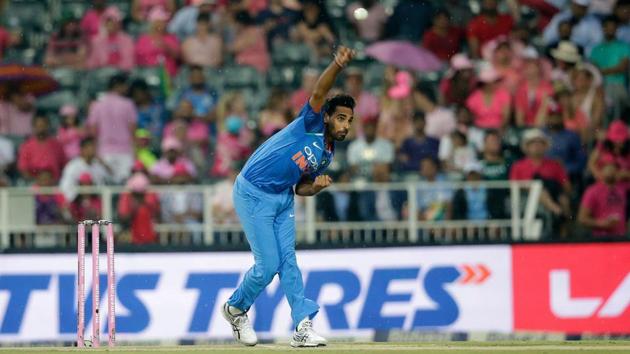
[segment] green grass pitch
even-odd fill
[[[261,344],[254,347],[245,347],[237,345],[166,346],[120,346],[110,349],[105,346],[98,349],[91,348],[37,347],[9,348],[0,348],[0,354],[51,353],[84,352],[110,352],[123,354],[147,353],[172,354],[199,353],[252,353],[288,353],[305,352],[312,353],[321,352],[327,354],[355,354],[364,352],[368,354],[385,353],[389,354],[398,352],[428,354],[441,354],[453,352],[465,354],[500,353],[521,353],[554,354],[558,353],[603,354],[613,353],[615,354],[630,353],[630,341],[586,341],[564,342],[546,342],[518,341],[506,342],[432,342],[410,343],[332,343],[325,347],[308,349],[304,348],[291,348],[286,344]]]

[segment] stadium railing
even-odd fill
[[[339,246],[397,244],[464,243],[540,240],[544,232],[544,213],[538,204],[543,185],[537,181],[484,181],[480,182],[453,182],[337,183],[326,190],[327,194],[312,198],[296,197],[295,207],[296,235],[298,244]],[[158,195],[162,209],[169,203],[168,197],[177,193],[185,193],[196,196],[199,214],[197,219],[192,218],[185,222],[166,222],[159,214],[154,225],[157,236],[157,244],[165,246],[192,245],[215,247],[246,247],[246,242],[242,230],[234,216],[228,220],[219,220],[213,209],[213,203],[218,187],[214,185],[189,185],[183,186],[155,186],[149,190]],[[54,224],[38,225],[36,221],[36,197],[61,193],[58,188],[45,188],[13,187],[0,189],[0,251],[10,248],[29,248],[70,247],[75,243],[76,222],[68,218]],[[444,220],[437,216],[433,220],[417,217],[438,190],[450,196],[457,190],[469,188],[505,191],[504,218],[477,220]],[[129,225],[120,221],[117,210],[118,199],[125,190],[119,186],[79,187],[79,194],[94,195],[100,197],[102,208],[101,218],[115,221],[120,242],[130,241]],[[385,193],[389,200],[390,216],[385,219],[378,210],[377,201],[379,193]],[[335,209],[336,214],[353,214],[349,209],[366,209],[372,209],[372,216],[365,219],[360,216],[330,217],[331,209]],[[348,205],[354,197],[354,207]]]

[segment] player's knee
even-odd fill
[[[279,262],[275,261],[266,261],[256,265],[256,270],[255,275],[261,283],[266,284],[270,283],[273,278],[278,271]]]

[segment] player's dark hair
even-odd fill
[[[602,26],[608,23],[613,23],[616,25],[620,24],[619,23],[619,19],[614,15],[609,15],[604,17],[601,23],[602,23]]]
[[[203,74],[203,66],[199,65],[190,65],[188,68],[188,69],[190,72],[197,71],[201,71]]]
[[[356,103],[353,97],[349,95],[345,94],[340,94],[335,96],[334,96],[326,101],[323,109],[324,113],[330,116],[335,112],[338,106],[350,108],[353,111]]]
[[[444,16],[448,19],[450,20],[451,18],[451,16],[449,12],[446,8],[441,7],[434,11],[432,23],[434,23],[436,18],[440,16]]]
[[[87,138],[83,138],[80,142],[80,147],[82,150],[85,146],[96,143],[95,142],[95,139],[92,137],[85,137]]]
[[[197,16],[197,18],[196,22],[210,22],[210,15],[206,13],[202,13]]]
[[[135,92],[136,90],[145,91],[149,91],[149,86],[145,80],[141,78],[138,78],[131,82],[129,90],[130,94]]]
[[[236,22],[245,26],[255,25],[255,21],[249,13],[250,12],[248,12],[244,10],[240,10],[242,11],[238,11],[235,15],[234,18]]]
[[[609,139],[605,139],[602,144],[603,150],[609,152],[614,152],[615,148],[615,144],[611,141]],[[620,155],[627,156],[630,152],[630,141],[625,141],[622,146],[621,148]]]
[[[426,122],[426,120],[425,113],[421,111],[417,110],[419,111],[415,111],[413,117],[414,122],[419,121]]]
[[[426,161],[430,162],[437,168],[439,168],[439,161],[437,158],[429,156],[425,156],[427,157],[423,157],[420,161],[421,163],[426,160]]]
[[[499,131],[495,129],[491,129],[487,130],[484,137],[484,142],[488,137],[492,136],[495,136],[499,138],[501,138],[501,135]]]
[[[128,76],[123,73],[119,73],[114,75],[109,79],[108,87],[109,91],[120,85],[122,85],[126,84],[128,80]]]
[[[455,130],[452,134],[452,138],[458,138],[462,140],[464,144],[466,144],[468,143],[468,139],[466,135],[463,133],[457,130]]]
[[[46,122],[46,123],[50,124],[50,120],[48,116],[47,116],[45,112],[41,111],[37,110],[39,111],[36,111],[32,119],[32,125],[35,125],[36,122],[41,120]]]

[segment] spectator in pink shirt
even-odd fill
[[[592,175],[597,179],[602,179],[599,177],[602,172],[602,161],[609,159],[615,159],[617,166],[617,179],[624,184],[624,186],[630,189],[630,132],[628,127],[622,120],[614,120],[609,126],[604,139],[596,144],[589,157],[588,164],[588,168]]]
[[[133,0],[131,8],[131,15],[134,21],[140,23],[145,21],[153,8],[158,7],[165,9],[167,13],[172,14],[176,9],[176,0]]]
[[[523,51],[523,47],[522,43],[510,39],[506,36],[501,36],[489,42],[483,47],[484,59],[489,62],[502,78],[501,85],[505,87],[512,94],[515,90],[522,78],[520,71],[520,56]]]
[[[249,118],[247,108],[247,104],[241,91],[232,91],[224,94],[219,101],[216,112],[216,126],[219,128],[224,125],[228,117],[235,116],[242,120],[243,124],[243,128],[240,131],[239,138],[242,143],[249,146],[254,140],[253,130],[246,126]]]
[[[81,21],[80,26],[83,33],[86,36],[90,39],[100,33],[102,25],[101,18],[106,9],[107,0],[93,0],[90,8],[84,15]]]
[[[346,73],[345,90],[355,99],[356,103],[354,110],[354,115],[357,120],[363,117],[369,117],[378,116],[380,109],[379,101],[377,97],[368,91],[364,89],[364,80],[362,71],[358,68],[347,68]]]
[[[78,156],[80,152],[80,141],[85,135],[84,129],[79,127],[78,116],[78,111],[77,107],[71,104],[67,104],[62,106],[59,112],[61,119],[61,125],[58,129],[57,136],[58,141],[62,144],[66,159],[70,160]]]
[[[259,129],[263,136],[269,137],[285,127],[293,118],[287,93],[283,90],[275,87],[272,91],[268,100],[267,105],[264,109],[260,111],[259,118]]]
[[[234,55],[237,64],[251,66],[257,69],[260,73],[264,73],[270,68],[270,57],[268,52],[266,35],[263,29],[255,24],[254,20],[247,11],[240,11],[235,15],[236,29],[236,35],[234,40],[229,49]]]
[[[175,129],[178,124],[183,123],[186,127],[186,136],[185,138],[187,142],[197,144],[206,144],[209,137],[209,132],[207,124],[198,117],[195,117],[194,111],[194,107],[190,101],[186,100],[182,100],[173,114],[173,119],[165,126],[163,135],[166,137],[175,137]]]
[[[200,14],[197,18],[197,26],[195,35],[187,38],[182,45],[182,56],[185,63],[189,65],[196,65],[215,68],[222,64],[223,48],[223,41],[220,35],[211,29],[211,23],[209,14]]]
[[[465,105],[466,100],[474,90],[477,84],[477,79],[474,70],[474,65],[466,54],[460,53],[455,55],[451,58],[449,68],[439,85],[440,100],[440,104],[448,106],[455,105]]]
[[[293,116],[297,116],[306,102],[307,102],[311,95],[315,86],[315,84],[319,76],[319,70],[312,68],[305,68],[302,73],[302,78],[301,87],[292,94],[290,98]]]
[[[222,127],[217,139],[215,158],[211,173],[213,177],[228,177],[234,163],[244,162],[251,153],[251,148],[247,145],[243,143],[239,137],[243,128],[243,122],[238,116],[229,116],[224,122],[224,126]]]
[[[383,138],[392,141],[395,147],[399,148],[404,140],[413,133],[413,118],[414,110],[413,91],[412,87],[413,83],[413,78],[410,73],[404,71],[400,71],[395,74],[395,84],[388,89],[386,98],[383,99],[383,108],[378,117],[377,134],[379,138]],[[364,116],[362,121],[375,119],[376,117]]]
[[[5,95],[0,95],[0,126],[0,134],[3,134],[24,137],[31,134],[32,128],[31,122],[33,118],[35,105],[34,104],[35,100],[33,96],[22,93],[19,87],[8,87]]]
[[[132,70],[135,66],[135,60],[133,39],[121,29],[122,16],[116,7],[110,7],[104,12],[103,17],[106,31],[92,38],[90,48],[90,53],[87,64],[90,69],[102,67],[112,67],[127,71]]]
[[[451,25],[451,17],[449,13],[446,9],[438,9],[434,15],[431,28],[424,33],[422,41],[422,46],[430,51],[440,59],[444,61],[450,60],[452,56],[459,52],[461,47],[464,32],[461,28]]]
[[[180,55],[179,43],[177,37],[166,32],[166,25],[170,15],[161,7],[155,7],[151,9],[148,18],[150,25],[149,32],[140,36],[136,43],[136,62],[138,66],[145,67],[152,67],[159,66],[164,63],[166,70],[170,76],[175,76],[177,72],[177,61]]]
[[[134,150],[133,145],[133,137],[136,126],[137,112],[134,102],[125,96],[128,90],[127,77],[123,74],[117,74],[110,79],[108,92],[100,99],[91,105],[87,121],[87,126],[92,134],[98,141],[98,153],[108,166],[116,166],[113,178],[115,182],[122,182],[129,176],[133,163]]]
[[[50,124],[48,118],[42,115],[36,115],[33,120],[33,135],[20,146],[18,161],[18,168],[23,177],[30,180],[35,179],[40,171],[46,170],[51,172],[53,180],[57,182],[66,161],[62,145],[54,137],[50,136]]]
[[[498,72],[490,66],[482,70],[479,75],[479,80],[481,83],[481,87],[473,92],[466,102],[467,106],[474,116],[476,126],[485,129],[500,129],[506,126],[510,115],[511,103],[511,96],[509,92],[499,84],[501,78]]]
[[[168,182],[173,176],[177,165],[183,165],[188,169],[189,175],[193,178],[197,177],[197,172],[193,163],[187,158],[182,155],[183,144],[175,138],[171,137],[166,137],[162,143],[162,158],[155,163],[149,170],[150,175],[154,183],[163,184]]]
[[[541,67],[542,64],[536,51],[531,47],[524,57],[522,72],[524,80],[517,87],[514,99],[517,126],[524,126],[531,127],[544,125],[544,114],[547,109],[547,105],[545,101],[551,100],[554,92],[552,84],[546,78],[543,74]]]
[[[67,17],[62,20],[61,28],[50,36],[44,60],[45,66],[52,68],[65,67],[63,68],[84,69],[87,56],[87,48],[88,42],[86,37],[81,30],[78,19]]]
[[[583,196],[578,215],[578,222],[592,231],[593,236],[598,237],[614,237],[625,238],[627,231],[626,218],[627,196],[627,190],[622,182],[618,181],[617,177],[619,170],[617,163],[614,158],[608,157],[601,160],[601,172],[596,183],[587,188]]]

